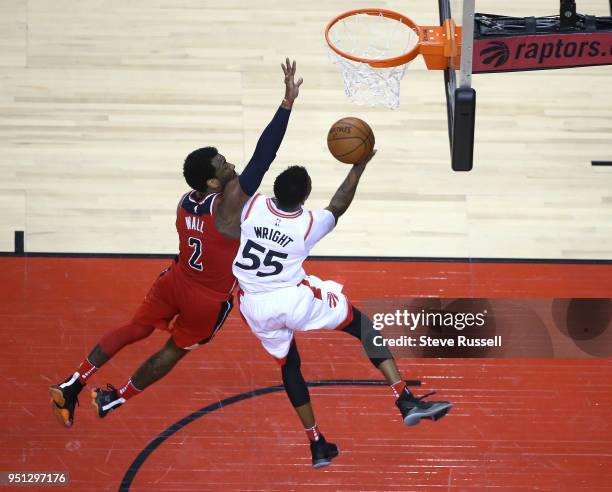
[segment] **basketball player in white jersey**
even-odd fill
[[[293,332],[319,329],[342,330],[360,339],[367,353],[376,333],[369,319],[349,303],[339,284],[307,275],[302,266],[313,246],[334,228],[338,219],[348,209],[366,165],[374,155],[376,150],[367,159],[353,166],[326,209],[312,211],[304,209],[303,205],[311,192],[311,180],[305,168],[293,165],[275,179],[273,199],[257,193],[247,202],[242,212],[240,232],[241,242],[233,267],[233,273],[240,283],[239,300],[243,318],[268,352],[282,365],[282,377],[285,390],[301,421],[310,440],[313,468],[329,465],[339,452],[336,445],[326,441],[316,424],[307,387],[300,370],[301,363]],[[384,357],[370,358],[371,362],[379,369],[391,387],[405,425],[416,425],[423,417],[436,421],[445,415],[453,405],[448,402],[423,401],[427,395],[416,397],[409,391],[389,351],[381,352]]]

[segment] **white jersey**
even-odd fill
[[[233,273],[238,280],[244,293],[258,293],[267,292],[286,287],[293,287],[300,283],[306,276],[302,266],[315,244],[335,227],[335,218],[329,210],[308,211],[302,208],[294,212],[285,212],[278,209],[272,199],[257,193],[245,204],[241,218],[241,243],[233,265]]]

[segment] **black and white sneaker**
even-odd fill
[[[331,460],[339,455],[339,450],[336,444],[332,443],[326,441],[323,435],[321,435],[317,441],[311,441],[310,446],[312,457],[312,468],[318,468],[331,465]]]
[[[51,398],[51,406],[54,414],[59,422],[65,427],[69,428],[73,425],[75,408],[79,404],[78,395],[84,386],[79,379],[80,374],[76,371],[73,375],[60,384],[50,386],[49,391]]]
[[[427,397],[435,394],[435,390],[419,397],[415,397],[405,388],[400,396],[395,402],[402,415],[404,424],[410,426],[418,424],[423,418],[435,421],[440,419],[445,416],[452,407],[452,403],[445,401],[422,401]]]
[[[92,404],[95,412],[98,417],[101,418],[105,417],[110,411],[114,410],[127,401],[124,398],[120,397],[116,388],[110,384],[107,384],[107,389],[96,388],[91,392]]]

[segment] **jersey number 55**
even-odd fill
[[[251,264],[236,262],[235,265],[240,268],[246,270],[258,270],[262,264],[261,256],[263,256],[263,267],[272,267],[273,271],[257,271],[256,276],[261,277],[265,277],[277,275],[282,271],[283,266],[279,261],[275,261],[275,258],[279,259],[283,259],[287,258],[288,254],[270,250],[266,250],[266,248],[249,239],[246,243],[241,254],[243,259],[250,260]]]

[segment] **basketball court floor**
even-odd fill
[[[68,472],[70,490],[397,490],[612,491],[612,382],[610,301],[612,294],[612,167],[590,164],[612,159],[612,66],[473,76],[472,83],[478,94],[473,171],[458,174],[450,169],[445,97],[441,76],[414,60],[402,82],[401,105],[395,110],[353,105],[345,98],[341,76],[327,55],[322,29],[333,16],[360,5],[345,1],[250,2],[17,0],[0,2],[0,333],[0,388],[4,396],[0,437],[0,472]],[[180,168],[187,152],[213,144],[240,170],[284,94],[280,61],[295,57],[304,83],[279,154],[260,190],[270,194],[274,176],[290,164],[306,164],[314,182],[308,207],[324,207],[348,170],[328,153],[325,140],[330,124],[344,116],[362,117],[374,129],[378,154],[367,169],[354,202],[333,233],[316,246],[306,271],[341,282],[356,306],[383,299],[480,299],[535,303],[540,321],[552,337],[549,354],[532,354],[526,341],[522,357],[422,357],[398,359],[398,365],[419,394],[434,389],[455,408],[441,421],[404,427],[389,392],[355,340],[342,333],[317,332],[298,335],[304,370],[321,430],[342,449],[330,467],[312,470],[307,440],[283,390],[279,370],[234,311],[214,342],[188,355],[168,376],[102,420],[95,418],[86,391],[81,394],[73,429],[60,428],[49,408],[48,387],[69,375],[105,332],[129,319],[151,284],[176,251],[175,209],[185,187]],[[167,340],[159,332],[123,350],[92,378],[90,385],[119,384]],[[558,15],[558,0],[517,1],[502,9],[497,1],[476,1],[477,11],[520,16]],[[437,2],[369,1],[368,6],[399,10],[425,26],[438,23]],[[578,12],[610,16],[608,0],[578,0]]]

